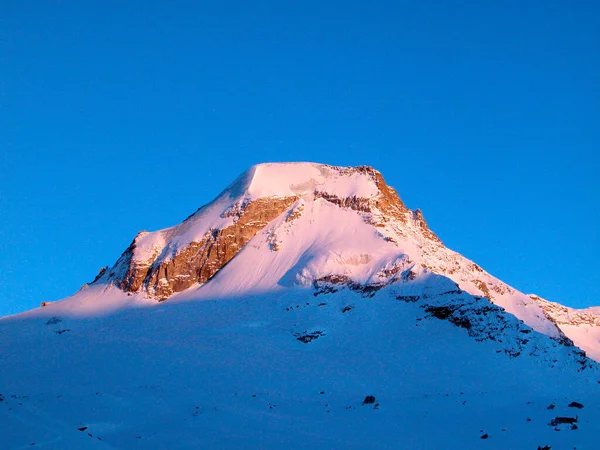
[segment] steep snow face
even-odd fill
[[[245,292],[279,290],[285,288],[312,286],[313,280],[330,275],[343,274],[360,283],[367,283],[379,267],[402,255],[397,246],[381,238],[376,229],[366,223],[352,210],[340,208],[322,199],[314,201],[299,200],[291,209],[303,211],[294,219],[285,214],[274,220],[251,240],[221,272],[210,282],[182,294],[187,298],[191,296],[227,296],[241,294]]]
[[[152,233],[142,232],[136,239],[136,250],[133,257],[136,261],[145,262],[168,245],[170,256],[181,248],[192,242],[201,240],[210,230],[226,228],[234,223],[237,213],[250,203],[260,198],[284,198],[312,196],[315,191],[323,192],[340,198],[355,197],[369,199],[379,194],[379,189],[370,175],[352,168],[343,168],[311,163],[272,163],[253,166],[241,175],[212,202],[199,210],[180,225]]]

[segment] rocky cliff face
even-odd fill
[[[116,268],[110,273],[113,283],[126,292],[144,291],[160,300],[164,300],[174,293],[182,291],[197,283],[206,283],[245,246],[247,242],[268,224],[272,220],[284,212],[296,201],[298,197],[287,197],[283,198],[265,198],[237,205],[221,215],[225,217],[233,217],[233,223],[227,227],[210,229],[199,241],[193,241],[178,250],[170,257],[160,257],[170,248],[163,249],[162,253],[157,250],[148,260],[136,260],[134,257],[138,240],[143,235],[138,235],[117,263]]]

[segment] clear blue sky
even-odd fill
[[[0,315],[21,311],[69,295],[95,276],[101,266],[112,265],[140,229],[154,230],[174,225],[212,198],[248,166],[259,162],[304,160],[340,165],[371,165],[379,169],[411,208],[421,207],[428,222],[444,242],[516,288],[576,307],[600,304],[599,174],[600,164],[600,3],[596,1],[410,2],[230,1],[185,2],[37,1],[4,1],[0,3]]]

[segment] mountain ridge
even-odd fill
[[[447,248],[428,226],[421,211],[408,209],[395,190],[386,183],[381,173],[370,166],[343,167],[303,162],[299,163],[267,163],[255,165],[244,172],[212,201],[197,210],[179,225],[153,232],[141,231],[113,266],[103,269],[92,283],[113,285],[129,295],[136,294],[160,301],[178,297],[186,298],[235,294],[261,289],[265,291],[284,287],[312,286],[316,290],[334,284],[372,292],[397,282],[397,275],[407,259],[413,259],[414,278],[432,273],[446,277],[456,284],[454,291],[464,291],[472,296],[485,298],[534,329],[558,341],[573,344],[600,362],[600,317],[592,310],[586,311],[587,323],[575,325],[564,316],[578,316],[573,309],[564,310],[560,320],[546,301],[534,295],[525,295],[489,274],[475,263]],[[214,290],[209,282],[230,264],[235,267]],[[262,250],[250,258],[244,250],[257,239]],[[341,234],[335,228],[342,222],[353,223]],[[310,245],[287,244],[292,240],[308,241]],[[350,238],[361,229],[357,239]],[[246,259],[238,265],[236,258]],[[284,252],[286,257],[273,256]]]
[[[380,172],[368,166],[340,167],[310,163],[268,163],[254,166],[247,170],[211,202],[200,208],[179,225],[152,233],[140,232],[115,265],[98,276],[94,283],[108,282],[129,293],[141,292],[162,302],[173,295],[191,288],[195,289],[209,281],[244,248],[250,240],[280,216],[285,215],[283,222],[268,232],[267,240],[271,251],[278,251],[281,245],[278,241],[276,228],[285,228],[303,215],[305,206],[324,201],[344,211],[351,211],[360,216],[364,223],[373,226],[381,239],[400,248],[398,242],[405,241],[404,245],[417,241],[417,247],[397,254],[417,253],[422,268],[448,277],[470,294],[487,298],[538,331],[557,339],[568,339],[584,347],[596,360],[600,360],[600,346],[591,343],[594,339],[600,341],[600,327],[590,331],[594,336],[581,336],[564,323],[559,324],[538,297],[525,295],[487,273],[475,263],[448,249],[429,228],[421,211],[408,209],[393,188],[389,187]],[[319,277],[340,276],[336,273],[322,273]],[[572,339],[562,329],[568,329]]]

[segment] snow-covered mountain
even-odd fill
[[[420,210],[410,211],[377,170],[369,167],[347,168],[308,163],[261,164],[246,171],[213,201],[176,226],[164,230],[139,233],[119,259],[73,296],[28,312],[0,320],[0,380],[2,431],[12,449],[34,444],[59,449],[101,445],[108,448],[256,448],[303,447],[474,448],[535,448],[553,444],[557,448],[592,448],[600,415],[598,363],[600,359],[600,308],[577,311],[513,289],[461,255],[445,247],[427,225]],[[586,405],[584,410],[569,406],[573,401]]]

